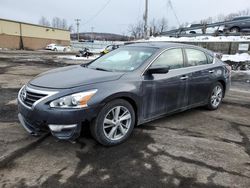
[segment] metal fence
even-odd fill
[[[191,27],[181,28],[168,31],[160,33],[162,34],[160,35],[170,35],[177,34],[178,36],[182,35],[186,35],[184,34],[181,33],[183,32],[196,30],[203,29],[204,27],[208,28],[212,28],[226,25],[237,24],[243,22],[250,22],[250,20],[248,17],[247,19],[243,19],[235,21],[227,21],[219,22],[208,24],[202,25],[201,23],[201,26]],[[189,35],[193,36],[196,34],[190,34]],[[228,34],[228,35],[232,35],[233,36],[232,34]],[[198,33],[197,37],[199,35]],[[185,34],[187,35],[189,34]],[[201,33],[200,35],[202,35]]]

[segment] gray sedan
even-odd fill
[[[56,137],[60,139],[74,140],[78,138],[84,126],[89,126],[93,137],[100,143],[107,146],[119,144],[125,141],[131,134],[134,126],[142,124],[164,116],[183,111],[192,108],[200,106],[205,106],[211,110],[216,110],[220,105],[230,85],[230,67],[215,57],[213,53],[199,47],[181,44],[169,43],[138,43],[121,47],[87,64],[64,67],[49,71],[38,76],[23,86],[18,95],[19,119],[23,127],[32,135],[38,135],[42,132],[50,131]]]

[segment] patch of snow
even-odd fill
[[[238,53],[234,55],[228,55],[224,54],[222,57],[222,61],[228,61],[239,62],[243,62],[250,61],[250,55],[247,53],[245,53],[239,54]]]
[[[151,41],[155,41],[155,42],[159,41],[166,42],[236,42],[250,42],[250,36],[217,36],[219,37],[211,36],[205,36],[187,37],[180,37],[178,38],[166,36],[160,36],[158,37],[152,37],[147,40],[140,40],[139,42]]]
[[[88,61],[89,60],[93,60],[99,57],[99,55],[93,55],[95,56],[83,57],[69,56],[57,56],[57,58],[61,59],[76,60],[84,60]]]

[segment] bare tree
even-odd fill
[[[48,26],[49,28],[50,24],[50,21],[49,23],[48,19],[43,16],[42,16],[39,21],[39,23],[38,21],[39,25]]]
[[[61,22],[61,28],[64,29],[68,29],[68,27],[66,19],[62,19]]]
[[[150,23],[150,28],[149,26],[150,30],[150,36],[154,36],[157,32],[158,34],[158,29],[157,24],[155,19],[156,18],[152,19]]]
[[[167,30],[168,28],[168,20],[167,19],[163,17],[164,18],[161,18],[158,22],[158,26],[160,34],[161,33]]]
[[[161,33],[162,32],[166,31],[168,27],[168,21],[167,19],[163,17],[163,18],[156,20],[154,17],[151,21],[149,25],[150,35],[151,36],[155,36]],[[132,38],[138,39],[143,38],[144,32],[144,26],[143,21],[139,21],[135,24],[131,24],[128,29],[129,32]]]
[[[54,17],[52,20],[52,27],[59,28],[61,29],[62,27],[62,22],[60,18],[58,17]]]
[[[163,17],[163,18],[157,20],[154,18],[151,20],[150,25],[150,36],[155,36],[167,30],[168,26],[168,22],[166,18]]]
[[[75,30],[73,25],[71,24],[68,28],[68,30],[72,33],[74,33]]]
[[[250,8],[247,8],[247,9],[239,11],[239,12],[232,13],[225,15],[222,14],[218,15],[216,21],[221,22],[225,21],[229,21],[238,16],[250,16]]]
[[[51,24],[52,22],[52,27],[58,28],[61,29],[68,30],[72,31],[73,29],[73,25],[68,26],[67,21],[66,19],[62,19],[58,17],[55,17],[53,18]]]
[[[144,34],[144,25],[142,21],[137,22],[139,23],[133,24],[130,25],[128,30],[132,37],[136,39],[139,39],[143,38]]]
[[[221,22],[225,21],[225,15],[223,14],[219,14],[215,20],[219,22]]]
[[[189,26],[190,24],[187,22],[180,24],[179,28],[184,28]]]
[[[250,8],[248,8],[246,9],[238,12],[239,17],[240,16],[249,16],[250,14]]]

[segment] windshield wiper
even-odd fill
[[[98,68],[93,68],[93,69],[101,71],[112,72],[112,71],[102,68],[100,68],[96,67]]]

